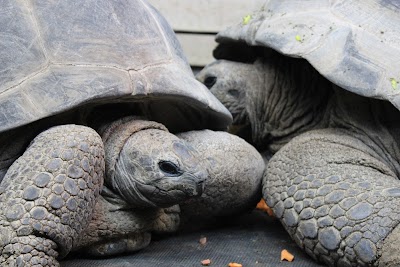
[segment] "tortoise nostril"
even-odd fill
[[[193,175],[195,176],[193,177],[196,177],[197,183],[204,183],[209,178],[209,174],[208,171],[207,171],[201,170],[203,171],[199,171]]]
[[[236,89],[230,89],[228,90],[228,94],[229,94],[234,97],[237,98],[239,97],[239,91]]]
[[[216,83],[217,79],[217,77],[213,76],[208,76],[204,81],[204,85],[209,89]]]

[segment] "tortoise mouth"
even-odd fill
[[[195,181],[192,179],[184,179],[186,180],[174,183],[170,183],[167,186],[166,183],[161,184],[151,185],[137,184],[137,187],[141,194],[149,201],[158,207],[164,208],[179,204],[188,200],[188,199],[200,197],[203,193],[205,188],[204,180],[199,181]]]

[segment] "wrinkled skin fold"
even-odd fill
[[[45,266],[58,266],[57,258],[65,256],[71,249],[93,244],[100,248],[93,248],[92,252],[99,252],[99,255],[109,255],[141,249],[149,243],[151,230],[166,231],[176,230],[179,221],[175,214],[179,211],[163,212],[162,208],[171,206],[189,198],[199,196],[202,192],[202,184],[208,175],[207,169],[203,167],[194,155],[195,151],[187,144],[168,132],[157,123],[142,121],[116,121],[122,128],[119,136],[124,136],[123,128],[128,138],[122,144],[122,150],[126,149],[137,154],[136,158],[126,157],[125,153],[117,156],[116,160],[105,157],[103,141],[95,131],[85,126],[67,125],[53,127],[37,136],[22,156],[10,167],[1,185],[1,204],[0,230],[2,234],[0,261],[2,265],[25,264],[29,265],[38,264]],[[179,167],[179,174],[182,178],[182,186],[175,181],[171,187],[165,189],[165,202],[162,196],[155,195],[154,202],[151,194],[145,199],[152,205],[142,212],[143,206],[128,196],[133,188],[127,187],[114,192],[108,190],[104,195],[100,195],[103,186],[105,167],[110,168],[110,164],[105,164],[104,159],[108,162],[124,163],[126,165],[139,167],[128,176],[121,176],[117,169],[114,176],[107,178],[106,182],[132,179],[128,184],[134,186],[137,180],[155,189],[163,179],[170,179],[170,173],[163,172],[156,164],[160,161],[166,162],[174,160]],[[108,241],[112,237],[124,237],[132,242],[119,249],[106,245],[117,242]],[[132,138],[141,138],[140,143],[137,147],[130,147]],[[141,130],[145,132],[147,139],[135,134]],[[171,149],[176,143],[181,145],[179,152]],[[106,148],[110,142],[116,143],[112,137],[105,142]],[[147,165],[140,161],[142,156],[147,158]],[[163,140],[161,147],[155,136]],[[152,145],[157,145],[157,150],[150,149]],[[142,197],[148,193],[139,190]],[[132,211],[139,209],[138,216]],[[133,124],[136,131],[130,131]],[[182,150],[188,146],[183,156]],[[116,156],[110,152],[108,156]],[[162,130],[150,128],[163,128]]]
[[[234,123],[247,124],[251,134],[247,137],[265,157],[268,163],[263,180],[263,195],[285,228],[298,245],[316,260],[332,266],[399,266],[400,260],[395,245],[399,241],[398,226],[400,221],[398,203],[400,188],[399,111],[387,102],[364,97],[348,92],[326,80],[304,60],[289,58],[269,50],[268,54],[263,52],[251,62],[238,62],[222,58],[204,68],[197,77],[234,114]],[[235,100],[231,90],[236,90],[242,98]]]
[[[78,251],[93,256],[107,256],[138,251],[150,243],[152,233],[168,233],[178,230],[182,218],[209,221],[218,216],[228,216],[252,209],[261,196],[261,181],[264,170],[264,163],[258,152],[242,139],[224,132],[198,131],[183,133],[178,137],[172,134],[161,124],[132,117],[126,117],[100,127],[98,132],[85,126],[75,125],[55,126],[39,134],[32,142],[21,157],[16,160],[8,170],[0,187],[0,264],[8,266],[26,265],[59,266],[59,260],[70,252]],[[250,156],[249,160],[237,160],[239,155]],[[182,211],[178,204],[184,205]],[[215,149],[209,154],[210,147]]]

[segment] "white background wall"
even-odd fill
[[[173,28],[177,33],[178,38],[182,45],[184,51],[191,65],[201,67],[213,61],[212,52],[216,45],[214,38],[217,32],[231,25],[238,23],[242,23],[242,17],[253,13],[261,8],[266,0],[147,0],[164,15]]]

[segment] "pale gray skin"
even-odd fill
[[[201,195],[208,172],[206,168],[201,162],[195,150],[186,142],[167,132],[165,127],[155,122],[123,120],[111,124],[112,132],[104,131],[102,138],[92,128],[76,125],[65,125],[53,127],[37,136],[24,153],[11,165],[0,186],[0,266],[59,266],[58,260],[74,249],[85,250],[94,255],[113,255],[119,253],[135,251],[148,245],[152,231],[161,232],[175,231],[179,224],[179,207],[173,205]]]
[[[210,175],[205,182],[205,188],[201,197],[197,198],[193,198],[180,204],[182,215],[182,221],[189,222],[184,227],[191,228],[209,226],[213,226],[224,217],[233,216],[250,211],[254,208],[261,198],[261,183],[265,167],[263,159],[256,149],[244,140],[236,136],[226,132],[203,130],[201,131],[192,131],[178,134],[177,136],[191,144],[196,151],[201,155],[203,161],[207,164]]]
[[[241,114],[240,117],[247,117],[251,125],[252,139],[258,149],[268,151],[274,154],[268,163],[263,182],[263,194],[268,204],[296,243],[315,259],[331,266],[400,266],[400,257],[398,252],[400,212],[400,188],[399,111],[388,102],[364,97],[346,91],[327,81],[303,60],[290,58],[274,53],[268,57],[261,57],[253,63],[243,63],[223,60],[219,60],[207,66],[198,76],[233,114]],[[233,89],[238,90],[237,95],[246,96],[237,102],[232,101],[232,96],[228,93]],[[206,82],[208,77],[216,77],[215,83],[211,84]]]

